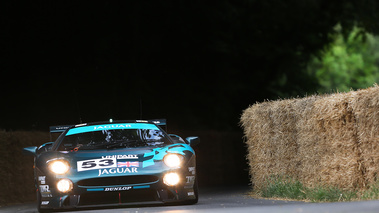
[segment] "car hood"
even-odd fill
[[[104,149],[100,150],[82,150],[67,152],[69,151],[62,151],[58,153],[58,158],[68,161],[70,165],[70,172],[61,178],[70,176],[75,179],[80,179],[84,177],[92,176],[97,177],[104,176],[131,175],[159,173],[168,168],[164,164],[162,161],[165,155],[169,153],[176,153],[188,157],[194,153],[193,149],[187,144],[174,144],[163,147],[152,147],[136,148],[114,149],[108,150]]]

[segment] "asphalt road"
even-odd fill
[[[253,213],[306,213],[327,213],[331,212],[336,213],[375,213],[379,212],[379,201],[350,202],[344,203],[308,203],[288,201],[264,200],[251,198],[246,194],[249,190],[249,186],[233,186],[235,187],[200,188],[200,196],[199,203],[194,205],[168,206],[127,206],[116,208],[92,209],[86,209],[78,211],[66,211],[64,212],[76,213],[88,213],[92,212],[97,213],[111,212],[122,213],[164,212],[176,213],[199,212],[206,212],[210,213],[222,212],[244,213],[246,212]],[[0,208],[0,212],[5,213],[33,213],[37,212],[36,205],[35,203],[28,203]]]

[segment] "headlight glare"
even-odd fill
[[[56,174],[64,174],[68,171],[70,167],[68,162],[64,160],[57,160],[53,161],[49,163],[49,167],[50,171],[51,171]]]
[[[176,185],[180,182],[180,178],[178,174],[176,173],[168,173],[164,176],[163,180],[164,184],[169,185],[167,186],[172,186]]]
[[[167,154],[164,158],[164,162],[167,166],[172,168],[179,167],[181,165],[182,161],[182,157],[176,154]]]
[[[61,192],[65,193],[71,190],[72,190],[73,186],[73,184],[71,180],[67,179],[62,179],[57,182],[57,189]]]

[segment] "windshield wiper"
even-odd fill
[[[122,148],[122,146],[126,143],[124,142],[117,142],[115,143],[105,144],[107,149],[114,148]]]
[[[121,143],[119,142],[116,142],[112,143],[108,143],[92,144],[88,144],[82,147],[85,147],[87,149],[93,149],[105,147],[108,148],[108,146],[113,146],[118,145]]]
[[[103,147],[108,149],[115,148],[123,148],[127,147],[128,144],[142,144],[144,143],[138,140],[130,140],[128,141],[122,141],[110,143],[103,143],[90,146],[87,147],[96,148],[101,148]],[[136,146],[132,146],[130,147],[134,147]]]

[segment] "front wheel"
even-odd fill
[[[198,183],[197,178],[198,180],[197,175],[195,180],[194,187],[194,191],[196,198],[193,200],[192,200],[191,204],[195,204],[198,203],[199,194],[198,191]]]
[[[187,205],[187,204],[189,205],[198,203],[199,194],[198,191],[198,184],[197,177],[196,175],[195,182],[193,188],[194,189],[195,199],[184,201],[183,204]]]
[[[37,188],[36,192],[37,196],[37,208],[38,212],[42,213],[51,212],[47,209],[41,209],[41,206],[42,198],[41,194]]]

